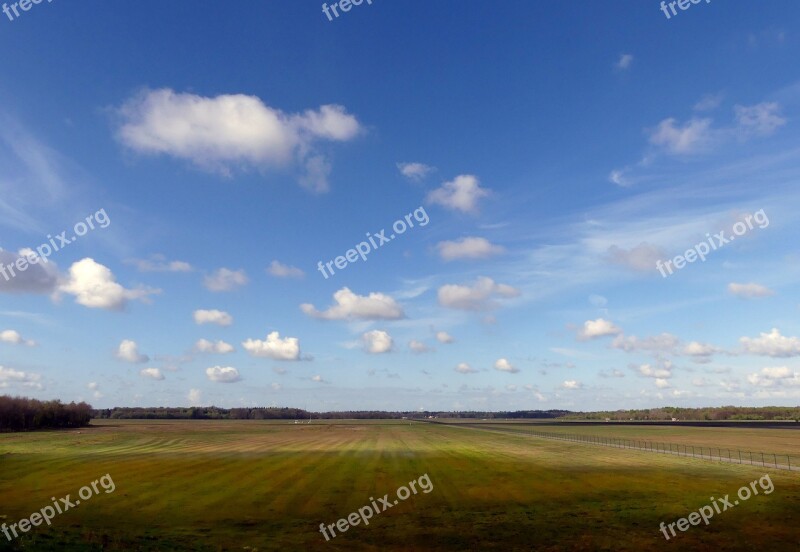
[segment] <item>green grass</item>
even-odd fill
[[[99,421],[96,427],[77,431],[0,435],[0,521],[13,522],[50,503],[50,496],[75,495],[80,487],[109,472],[117,487],[114,493],[97,496],[53,520],[53,527],[38,527],[9,544],[0,533],[0,550],[210,550],[460,550],[632,550],[679,548],[683,550],[797,550],[799,543],[795,512],[800,504],[800,476],[769,469],[776,490],[768,496],[759,495],[712,519],[709,526],[693,527],[667,543],[658,529],[660,521],[672,522],[709,503],[709,497],[731,494],[765,473],[762,469],[460,428],[412,422],[316,422],[309,424],[243,421]],[[396,488],[428,473],[434,491],[417,495],[326,543],[318,529],[320,522],[330,524],[369,503],[369,497],[394,496]]]

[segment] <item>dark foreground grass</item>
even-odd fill
[[[739,488],[764,475],[764,470],[747,466],[728,465],[468,429],[407,422],[364,423],[352,422],[297,424],[238,421],[106,422],[82,431],[0,435],[0,522],[12,523],[49,504],[51,496],[75,495],[81,486],[109,473],[117,486],[112,494],[102,494],[55,518],[52,527],[37,527],[10,544],[0,533],[0,550],[70,551],[119,550],[163,551],[176,550],[348,550],[525,550],[799,550],[800,542],[795,513],[800,505],[800,476],[769,470],[776,491],[767,496],[759,495],[668,542],[659,531],[659,522],[673,522],[708,503],[711,496],[734,495]],[[397,488],[428,473],[434,491],[417,494],[328,542],[319,533],[319,523],[331,524],[388,492],[392,499]]]

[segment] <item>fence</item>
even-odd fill
[[[567,434],[524,428],[519,429],[506,427],[501,429],[484,424],[452,424],[457,426],[491,430],[517,434],[526,434],[542,438],[584,443],[603,446],[675,455],[722,462],[744,464],[786,470],[800,470],[800,458],[795,457],[795,462],[791,463],[791,456],[786,454],[746,451],[735,449],[686,445],[674,443],[664,443],[652,441],[590,435]]]

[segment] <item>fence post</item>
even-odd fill
[[[740,464],[742,464],[741,451],[737,449],[738,454],[739,456]]]
[[[761,453],[762,457],[762,466],[763,468],[765,464],[764,463],[764,457],[763,452]]]
[[[778,466],[777,463],[776,454],[774,452],[773,457],[774,455],[775,464],[776,470]]]
[[[692,446],[693,450],[693,459],[695,455],[695,448],[696,447]]]

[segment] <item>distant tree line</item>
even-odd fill
[[[341,411],[317,413],[295,408],[260,407],[227,409],[212,406],[210,407],[120,407],[92,410],[93,417],[101,419],[243,419],[260,420],[281,419],[286,420],[309,419],[394,419],[439,417],[456,418],[489,418],[494,419],[517,418],[555,418],[571,413],[563,410],[498,412],[463,411],[457,412],[424,411]]]
[[[727,420],[766,421],[785,421],[789,420],[800,421],[800,407],[745,407],[726,406],[722,407],[687,408],[667,407],[647,409],[589,412],[575,412],[565,415],[564,419],[587,420],[602,420],[607,418],[616,421],[631,420],[640,421],[645,420],[668,421],[674,418],[681,421],[723,421]]]
[[[64,404],[57,400],[49,401],[42,401],[20,397],[0,396],[0,431],[24,431],[42,429],[75,428],[88,426],[91,420],[92,406],[84,402]]]

